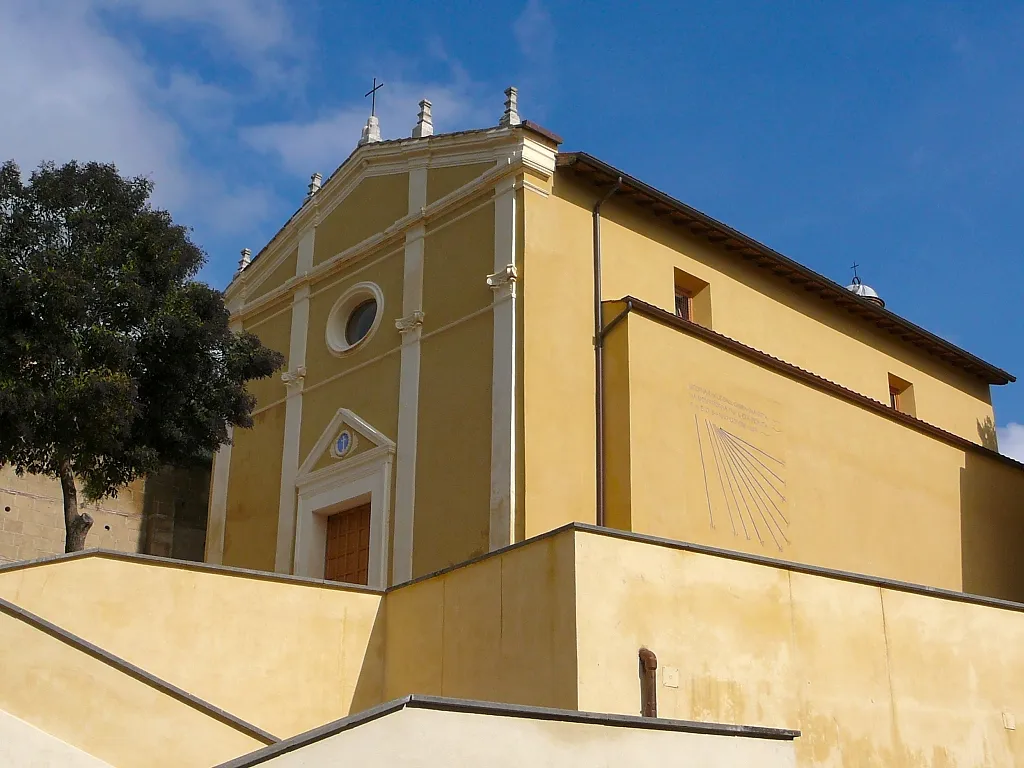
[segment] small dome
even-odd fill
[[[873,288],[862,283],[859,277],[854,276],[852,283],[845,287],[851,292],[861,297],[878,304],[879,306],[884,307],[885,303]]]

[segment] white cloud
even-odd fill
[[[514,23],[513,30],[520,51],[527,57],[537,59],[544,63],[553,58],[555,43],[555,28],[550,14],[539,0],[528,0],[527,4]]]
[[[251,127],[243,132],[243,138],[254,148],[267,154],[276,155],[287,171],[304,178],[320,171],[325,177],[336,169],[355,148],[368,117],[369,105],[361,99],[358,103],[339,107],[312,120],[287,122]],[[434,126],[437,133],[496,125],[502,109],[500,92],[493,94],[493,109],[487,110],[478,94],[482,90],[454,66],[452,82],[419,83],[384,77],[385,88],[378,92],[376,113],[379,119],[382,138],[389,139],[409,137],[417,119],[419,101],[425,97],[431,101]]]
[[[550,97],[558,70],[555,59],[556,26],[551,15],[541,0],[529,0],[513,24],[513,32],[520,54],[518,58],[519,71],[516,75],[516,84],[519,88],[520,98],[519,104],[521,116],[542,122],[546,116],[544,105]]]
[[[8,107],[0,124],[0,159],[15,159],[26,173],[43,160],[62,162],[72,159],[114,162],[123,174],[148,176],[155,184],[154,201],[177,215],[184,212],[192,224],[219,230],[243,230],[266,214],[272,198],[268,191],[245,186],[192,160],[187,140],[174,109],[194,114],[215,113],[224,93],[192,76],[175,72],[163,87],[159,73],[143,59],[140,51],[111,34],[91,3],[68,0],[39,0],[33,3],[0,3],[0,102]],[[138,2],[154,14],[159,3]],[[226,5],[241,6],[237,0]]]
[[[210,29],[236,52],[256,55],[291,47],[295,40],[295,31],[281,0],[97,0],[101,7],[111,9],[124,9],[134,11],[140,18],[157,23],[177,22],[193,27],[205,27]]]
[[[997,428],[997,436],[1000,452],[1005,455],[1020,461],[1024,462],[1024,424],[1010,423],[1006,426]]]

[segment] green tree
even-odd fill
[[[251,427],[254,398],[246,390],[246,381],[270,376],[283,364],[281,355],[263,346],[253,334],[232,332],[221,292],[194,280],[206,257],[168,213],[150,206],[151,183],[143,178],[123,178],[114,166],[95,163],[42,164],[25,183],[17,166],[11,161],[0,165],[0,465],[11,464],[18,473],[41,473],[59,479],[62,484],[67,552],[82,550],[93,518],[80,510],[75,482],[77,476],[89,501],[116,494],[118,488],[165,465],[186,466],[209,456],[228,439],[227,426]]]

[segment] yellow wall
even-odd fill
[[[994,587],[995,596],[1024,598],[1012,556],[1005,546],[991,545],[1007,532],[995,529],[1000,519],[1024,517],[1024,470],[1002,465],[997,459],[974,454],[968,471],[965,450],[771,370],[689,334],[633,313],[612,334],[628,334],[629,384],[629,468],[609,467],[609,474],[630,474],[631,530],[952,589],[962,587],[961,510],[975,534],[969,560],[974,587]],[[613,427],[608,441],[621,440]],[[608,392],[613,401],[622,393]]]
[[[566,530],[390,591],[383,597],[338,588],[93,555],[0,572],[0,596],[281,738],[408,692],[620,714],[639,714],[638,652],[643,645],[658,654],[658,715],[669,718],[799,729],[796,751],[800,766],[870,765],[903,768],[1014,764],[1024,759],[1024,740],[1003,725],[1024,714],[1024,608],[998,608],[790,570],[778,564],[752,563],[599,533]],[[0,664],[0,708],[117,765],[136,763],[89,747],[114,732],[119,740],[104,749],[149,750],[189,714],[133,687],[134,679],[94,672],[92,657],[52,649],[49,637],[0,618],[0,650],[17,654]],[[217,742],[202,722],[187,725],[199,745]],[[190,764],[172,750],[197,748],[188,739],[165,749],[174,764]],[[223,759],[255,747],[237,744]]]
[[[268,265],[263,263],[264,256],[257,260],[254,266],[247,268],[246,273],[247,282],[251,283],[264,269],[270,272],[256,288],[251,290],[247,298],[251,301],[270,292],[279,287],[289,280],[295,278],[298,252],[297,246],[287,254],[280,263],[271,269]]]
[[[488,551],[489,521],[493,341],[492,294],[485,281],[493,270],[494,208],[490,201],[477,199],[427,227],[424,256],[423,310],[425,315],[421,345],[414,529],[413,575],[421,575],[463,561]]]
[[[422,341],[416,472],[416,501],[414,523],[413,575],[418,576],[461,562],[488,551],[489,523],[493,322],[488,312]]]
[[[269,377],[250,381],[247,385],[248,391],[257,398],[256,409],[262,408],[282,400],[286,395],[286,388],[280,377],[281,373],[290,369],[288,361],[290,346],[291,318],[292,314],[290,297],[284,297],[259,313],[245,319],[243,328],[259,337],[261,343],[283,355],[284,361],[282,368]]]
[[[96,556],[0,573],[0,595],[17,605],[282,739],[379,703],[383,681],[383,625],[380,596],[337,588],[265,580],[162,564],[129,562]]]
[[[383,700],[389,700],[413,693],[576,709],[575,622],[572,536],[566,535],[521,547],[417,583],[397,588],[387,594],[387,661]]]
[[[469,163],[468,164],[447,166],[429,169],[427,175],[427,194],[426,201],[428,205],[433,203],[469,183],[490,169],[494,167],[494,162]]]
[[[646,645],[658,655],[658,714],[664,717],[795,728],[803,733],[796,743],[799,766],[871,765],[902,768],[1015,764],[1024,759],[1024,742],[1016,731],[1003,728],[1002,712],[1019,717],[1024,710],[1024,665],[1017,651],[1024,638],[1024,615],[1020,612],[934,598],[591,534],[576,534],[576,567],[580,710],[638,714],[637,649]]]
[[[595,437],[592,259],[583,255],[591,242],[590,232],[573,231],[573,238],[566,237],[565,226],[575,229],[575,221],[563,221],[563,212],[574,213],[572,207],[528,190],[522,207],[524,223],[523,262],[518,289],[522,317],[523,377],[523,439],[521,457],[525,474],[525,497],[520,505],[525,519],[524,532],[527,538],[574,520],[595,522]]]
[[[610,301],[629,294],[671,311],[673,307],[674,271],[677,267],[711,285],[715,330],[886,403],[889,372],[913,383],[918,417],[980,444],[979,428],[991,427],[992,412],[988,387],[982,381],[948,366],[837,308],[751,265],[739,256],[694,237],[682,229],[615,197],[603,209],[603,297]],[[558,173],[551,197],[529,196],[526,203],[527,271],[541,270],[547,282],[541,288],[550,295],[542,300],[526,286],[525,312],[546,316],[543,324],[562,329],[560,340],[542,344],[537,356],[543,360],[544,347],[557,344],[567,372],[558,373],[551,397],[562,404],[574,441],[590,441],[582,405],[574,405],[559,391],[577,392],[592,379],[591,317],[592,225],[591,211],[598,189],[583,186],[567,173]]]
[[[304,461],[339,408],[347,408],[391,439],[395,440],[397,433],[398,387],[400,367],[400,357],[396,352],[304,394],[303,399],[303,416],[300,440],[300,461]]]
[[[285,405],[281,403],[254,416],[253,429],[234,429],[227,497],[223,558],[223,564],[273,572],[275,562],[285,410]]]
[[[632,474],[630,427],[630,379],[628,335],[620,330],[607,337],[604,349],[604,375],[605,387],[604,410],[605,437],[604,448],[605,484],[605,525],[624,530],[633,530],[631,488]],[[611,322],[621,309],[616,303],[609,303],[602,308],[605,323]]]
[[[460,319],[473,312],[489,305],[492,300],[492,293],[486,282],[486,277],[493,272],[494,248],[494,206],[485,199],[476,198],[438,220],[431,222],[427,228],[424,252],[423,307],[425,316],[423,330],[424,334]]]
[[[76,648],[6,612],[0,611],[0,709],[111,765],[129,768],[136,766],[210,766],[266,745],[259,740],[164,692]]]
[[[375,252],[342,270],[315,283],[311,286],[306,354],[307,374],[305,384],[306,391],[326,380],[398,348],[401,338],[393,322],[402,315],[403,269],[402,250],[393,249]],[[352,350],[339,356],[330,351],[326,341],[326,331],[331,311],[340,298],[353,286],[363,282],[374,283],[381,289],[384,304],[378,307],[381,319],[379,325],[372,335]]]
[[[406,215],[408,211],[408,173],[398,173],[366,178],[321,221],[316,230],[314,249],[314,266],[378,233]]]
[[[1020,564],[1020,542],[1024,541],[1024,470],[977,454],[966,453],[964,465],[960,472],[963,591],[1024,602],[1024,569]]]

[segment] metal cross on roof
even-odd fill
[[[860,265],[858,263],[854,262],[851,268],[853,271],[854,275],[854,279],[855,281],[859,280],[859,276],[857,270]]]
[[[378,84],[375,77],[373,79],[373,87],[363,97],[370,96],[371,98],[371,116],[375,116],[375,99],[376,91],[384,86],[384,81]]]

